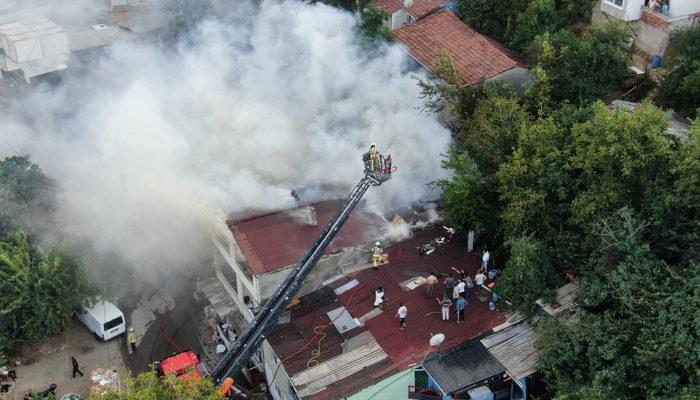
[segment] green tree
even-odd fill
[[[181,381],[171,374],[161,377],[158,376],[155,371],[149,371],[141,374],[135,378],[127,381],[126,389],[120,392],[108,392],[104,395],[100,394],[94,394],[89,397],[90,400],[158,400],[162,399],[177,400],[219,400],[225,398],[217,393],[217,389],[211,380],[204,378],[199,380],[189,381]]]
[[[585,227],[601,218],[609,216],[616,209],[627,206],[635,210],[640,209],[650,187],[660,175],[660,171],[667,171],[671,164],[672,150],[669,137],[664,134],[669,119],[662,111],[650,104],[642,104],[633,111],[611,111],[601,102],[594,106],[594,114],[590,120],[573,126],[572,131],[575,141],[575,152],[571,157],[569,168],[576,177],[576,193],[571,205],[574,218]]]
[[[453,148],[449,152],[447,158],[442,162],[443,168],[452,172],[452,177],[435,183],[442,189],[446,210],[446,215],[452,226],[459,228],[465,228],[478,232],[496,232],[498,225],[497,220],[498,214],[485,195],[488,191],[487,184],[474,161],[464,152],[459,152]]]
[[[547,81],[551,86],[551,99],[555,104],[564,101],[568,101],[578,105],[606,97],[611,90],[620,86],[627,72],[628,59],[627,44],[629,33],[620,25],[609,23],[593,29],[590,35],[577,36],[571,32],[563,30],[553,34],[544,34],[538,37],[533,48],[532,56],[535,66],[547,75]]]
[[[51,184],[49,180],[43,173],[38,165],[32,163],[28,156],[12,156],[0,161],[0,204],[0,240],[4,239],[18,228],[29,226],[29,220],[44,214],[50,206]]]
[[[640,240],[649,222],[636,220],[631,210],[623,208],[597,226],[596,236],[600,245],[591,259],[590,270],[580,281],[579,302],[583,308],[579,311],[580,323],[569,326],[549,322],[538,336],[538,347],[543,350],[537,367],[557,389],[558,397],[564,399],[663,399],[697,389],[700,354],[696,344],[700,338],[700,315],[697,311],[700,306],[700,265],[692,263],[685,267],[669,265],[655,257],[647,244]]]
[[[531,316],[537,308],[536,300],[543,298],[547,301],[552,301],[554,293],[552,289],[557,282],[556,275],[553,270],[546,250],[542,244],[531,236],[522,236],[506,242],[510,251],[510,256],[498,282],[497,292],[513,303],[515,309],[524,315]]]
[[[366,42],[371,43],[379,40],[392,41],[392,36],[391,31],[385,24],[385,22],[389,17],[388,13],[372,4],[365,8],[361,15],[361,23],[360,27],[363,38]]]
[[[529,123],[529,116],[520,104],[517,97],[513,94],[505,95],[495,93],[481,99],[476,105],[472,117],[463,122],[461,131],[457,135],[458,142],[473,158],[482,172],[490,178],[495,174],[500,164],[508,160],[515,148],[520,131]]]
[[[506,29],[506,21],[501,19],[499,15],[497,15],[495,1],[493,0],[459,0],[458,5],[460,13],[464,17],[464,22],[472,28],[478,31],[498,38],[502,38]]]
[[[574,149],[574,144],[569,130],[550,117],[538,120],[522,129],[519,136],[517,148],[510,160],[501,164],[497,176],[500,199],[503,205],[502,218],[502,227],[505,237],[518,237],[524,235],[533,235],[542,242],[542,247],[549,250],[551,263],[557,272],[577,272],[582,255],[586,253],[586,242],[579,227],[571,220],[571,202],[574,197],[575,179],[566,168]]]
[[[700,26],[696,26],[677,33],[677,40],[667,53],[665,70],[668,71],[662,75],[657,100],[663,106],[672,108],[678,112],[693,119],[697,114],[700,104]]]
[[[661,182],[655,189],[645,207],[646,214],[655,222],[654,229],[650,229],[649,241],[656,254],[667,262],[685,264],[694,259],[700,261],[700,119],[695,121],[689,133],[688,139],[682,144],[672,160],[672,164],[666,182]]]
[[[85,298],[95,294],[88,284],[82,269],[75,259],[68,257],[60,250],[55,250],[45,253],[29,240],[26,233],[19,231],[13,237],[0,243],[0,319],[0,353],[11,353],[18,341],[39,341],[61,330],[65,323]]]
[[[509,46],[518,50],[525,50],[535,38],[535,37],[544,33],[551,33],[555,32],[561,28],[565,22],[559,16],[555,10],[555,0],[532,0],[522,14],[517,15],[514,29],[508,36],[508,42]]]

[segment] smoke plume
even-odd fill
[[[343,197],[362,176],[361,156],[373,141],[383,153],[391,153],[399,169],[392,180],[368,193],[368,203],[383,211],[393,210],[436,196],[425,184],[444,176],[439,164],[440,155],[446,151],[451,136],[434,118],[419,111],[421,101],[407,54],[397,44],[370,51],[357,36],[357,16],[325,6],[292,1],[261,3],[239,1],[225,20],[206,19],[175,49],[145,41],[119,43],[108,48],[104,54],[65,79],[61,86],[40,88],[21,101],[0,112],[0,155],[29,154],[60,187],[54,225],[46,232],[87,239],[98,252],[119,255],[126,262],[144,270],[186,267],[212,252],[209,233],[212,221],[223,221],[224,215],[254,209],[284,209],[296,204],[289,192],[295,188],[326,188],[315,195],[320,198]]]

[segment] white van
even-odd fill
[[[125,319],[123,313],[112,303],[102,299],[98,299],[96,303],[91,306],[83,305],[76,313],[77,318],[92,332],[98,340],[106,341],[120,335],[126,331]]]

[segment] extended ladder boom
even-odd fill
[[[344,202],[335,216],[331,219],[313,245],[306,252],[283,282],[250,322],[235,342],[233,348],[227,353],[222,361],[215,369],[212,374],[215,383],[220,384],[223,380],[236,374],[244,367],[260,343],[270,332],[276,326],[279,313],[289,302],[300,288],[304,280],[324,253],[326,248],[346,221],[369,187],[373,185],[377,186],[390,178],[390,171],[385,173],[367,172],[365,176],[354,188]]]

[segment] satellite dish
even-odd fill
[[[430,345],[433,346],[439,346],[445,339],[445,335],[441,333],[439,333],[437,334],[432,336],[430,340]]]

